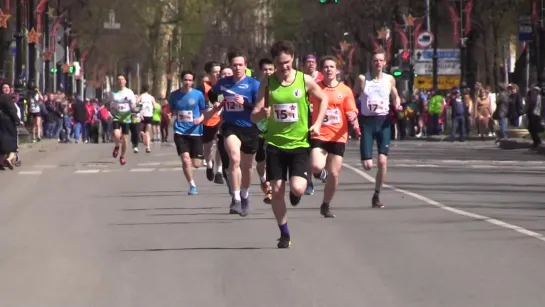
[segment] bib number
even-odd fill
[[[323,121],[323,125],[337,125],[341,123],[341,113],[339,109],[328,109],[325,116]]]
[[[130,111],[130,107],[128,103],[119,103],[117,107],[118,111],[123,112],[128,112]]]
[[[179,111],[178,114],[178,118],[177,116],[178,121],[185,122],[193,122],[194,120],[193,116],[193,112],[190,110],[186,111]]]
[[[224,107],[226,112],[240,112],[244,111],[244,109],[243,105],[238,104],[234,101],[234,97],[232,96],[228,97],[225,97],[225,102]]]
[[[384,108],[381,102],[375,101],[367,101],[367,105],[369,110],[372,112],[378,112],[384,110]]]
[[[299,121],[298,112],[298,108],[297,104],[293,103],[291,104],[275,104],[274,107],[274,117],[276,122],[285,123],[291,123]]]

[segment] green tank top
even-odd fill
[[[162,108],[160,104],[158,103],[154,103],[153,117],[152,120],[156,122],[160,121],[161,119]]]
[[[309,104],[305,87],[304,73],[297,71],[294,82],[288,86],[282,86],[274,74],[268,78],[269,89],[269,105],[271,109],[271,113],[267,123],[267,130],[264,137],[267,143],[282,149],[309,148],[308,134],[309,122]]]

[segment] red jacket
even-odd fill
[[[95,108],[93,104],[86,104],[85,107],[87,112],[86,117],[86,123],[94,123]]]

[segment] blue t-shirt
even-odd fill
[[[225,100],[226,100],[223,113],[223,122],[231,124],[240,127],[250,127],[254,126],[251,120],[251,114],[253,107],[245,106],[236,104],[234,101],[235,94],[243,96],[245,103],[249,104],[252,106],[256,103],[260,82],[250,77],[245,77],[237,83],[234,82],[233,77],[227,77],[220,80],[212,89],[213,92],[218,95],[222,94]]]
[[[202,113],[206,108],[204,96],[199,90],[192,89],[187,93],[183,93],[180,89],[171,93],[168,100],[171,112],[175,119],[173,127],[175,133],[183,135],[192,135],[197,136],[203,134],[203,124],[195,125],[193,121],[201,116]]]

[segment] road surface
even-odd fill
[[[56,146],[29,159],[17,171],[0,173],[0,295],[2,306],[55,307],[109,306],[114,307],[187,306],[242,307],[311,306],[482,307],[545,307],[545,222],[544,158],[524,151],[500,151],[491,142],[441,143],[410,141],[393,144],[388,181],[392,186],[381,193],[386,209],[370,209],[373,170],[364,174],[359,166],[357,144],[349,147],[338,193],[332,206],[337,219],[325,219],[318,215],[323,186],[317,183],[315,195],[303,198],[301,205],[288,211],[293,247],[288,250],[277,250],[278,230],[269,207],[261,202],[257,184],[252,187],[252,214],[246,218],[227,215],[228,198],[225,187],[206,182],[203,171],[197,171],[198,196],[188,196],[186,183],[172,146],[157,146],[151,154],[127,154],[128,164],[122,168],[111,156],[111,145],[75,144]]]

